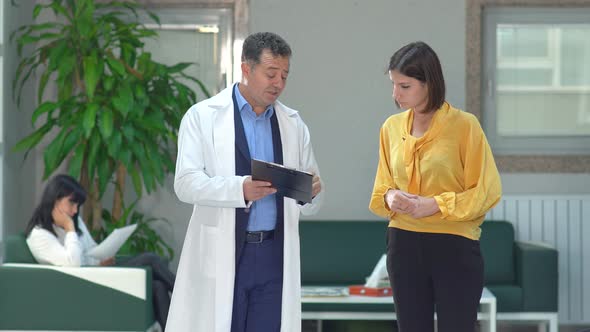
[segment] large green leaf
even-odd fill
[[[88,172],[90,178],[94,178],[94,173],[96,169],[97,165],[96,160],[101,143],[100,137],[95,130],[89,140],[90,146],[88,152],[87,166]]]
[[[125,118],[133,106],[133,95],[130,87],[128,83],[124,82],[119,88],[116,96],[112,99],[112,103],[115,110],[119,111],[122,115]]]
[[[97,103],[92,103],[87,105],[87,107],[84,113],[83,123],[82,123],[86,138],[90,137],[90,135],[96,123],[96,114],[100,107]]]
[[[128,142],[132,142],[136,139],[135,138],[136,129],[132,128],[134,127],[129,124],[131,123],[126,123],[123,128],[123,135],[126,139]]]
[[[46,102],[42,104],[33,112],[31,119],[32,126],[33,124],[34,126],[38,117],[45,113],[55,110],[59,105],[57,103],[51,102]]]
[[[98,161],[98,166],[97,170],[99,190],[99,196],[102,197],[106,189],[107,185],[111,180],[111,177],[113,173],[113,168],[109,160],[103,153],[103,157]]]
[[[84,57],[83,61],[84,73],[84,79],[87,95],[90,101],[94,98],[94,93],[99,79],[103,69],[99,67],[98,55],[95,52],[89,56]]]
[[[63,129],[49,145],[45,148],[44,155],[44,160],[45,168],[43,178],[45,179],[49,177],[53,172],[61,163],[66,155],[69,151],[64,151],[63,147],[65,139],[68,134],[68,129]]]
[[[164,178],[164,173],[165,169],[162,161],[161,156],[156,146],[152,144],[144,144],[145,149],[147,158],[150,166],[157,182],[163,183]]]
[[[128,145],[126,145],[125,148],[121,149],[119,152],[118,156],[118,160],[122,163],[129,169],[130,169],[134,168],[134,164],[132,163],[132,159],[131,152]]]
[[[168,67],[168,73],[175,73],[183,71],[187,68],[193,64],[194,63],[179,63],[175,65]]]
[[[94,22],[93,18],[94,10],[94,4],[93,6],[94,1],[84,0],[76,0],[77,4],[77,10],[75,14],[76,18],[76,24],[81,36],[85,37],[89,36],[92,30]]]
[[[65,139],[64,138],[63,146],[63,150],[66,155],[71,151],[72,151],[74,146],[79,142],[82,137],[81,136],[81,132],[82,132],[79,128],[75,127],[73,129],[68,132]]]
[[[111,135],[113,131],[113,114],[111,110],[109,109],[103,109],[101,113],[101,119],[99,129],[104,139],[107,140]]]
[[[39,83],[39,85],[37,103],[42,103],[44,91],[49,79],[51,72],[47,69],[41,76]],[[33,124],[36,120],[32,120]]]
[[[48,122],[43,126],[26,137],[20,141],[13,147],[13,151],[18,151],[29,150],[36,146],[46,134],[50,131],[53,126],[53,122]]]
[[[80,142],[76,148],[75,149],[72,158],[70,159],[69,170],[68,172],[71,176],[76,177],[80,177],[86,148],[86,142]]]
[[[107,75],[105,76],[104,76],[102,81],[104,90],[105,92],[109,92],[112,90],[116,80],[115,79],[113,76]]]
[[[54,13],[55,14],[59,14],[62,16],[67,17],[70,22],[72,21],[72,17],[65,7],[61,5],[61,2],[63,1],[52,1],[49,7],[53,9]]]
[[[119,61],[116,59],[107,56],[106,60],[109,67],[113,73],[116,73],[121,76],[125,76],[126,73],[124,65]]]
[[[34,7],[33,12],[33,18],[37,18],[38,16],[44,8],[46,6],[39,4],[38,4]]]
[[[73,73],[75,68],[77,59],[75,55],[72,50],[67,49],[59,56],[61,58],[54,60],[58,62],[57,66],[58,74],[59,78],[65,81],[72,81],[72,77],[70,77],[70,74]]]
[[[120,131],[115,131],[112,136],[110,140],[108,140],[108,155],[114,158],[117,158],[121,147],[122,141],[122,135]]]
[[[142,186],[142,182],[139,174],[136,168],[132,167],[133,168],[128,169],[129,173],[131,176],[133,186],[135,191],[138,196],[141,196],[143,191]]]

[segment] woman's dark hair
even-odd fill
[[[60,174],[53,177],[48,183],[44,189],[40,204],[35,208],[32,217],[27,226],[24,234],[28,236],[34,227],[39,226],[49,231],[57,236],[53,229],[54,219],[53,221],[52,212],[56,202],[61,198],[68,197],[80,207],[86,201],[86,192],[78,182],[72,176]],[[82,234],[78,224],[78,212],[72,217],[77,234]]]
[[[267,50],[275,57],[290,57],[292,53],[291,49],[287,42],[283,38],[276,34],[269,32],[259,32],[251,35],[246,38],[243,44],[241,60],[250,64],[251,65],[255,65],[260,63],[260,57],[263,51]]]
[[[428,103],[426,107],[427,110],[437,110],[442,106],[445,100],[445,83],[440,62],[436,54],[432,48],[425,43],[420,41],[411,43],[401,48],[393,54],[389,62],[388,71],[396,71],[404,75],[418,80],[427,85],[428,89]]]

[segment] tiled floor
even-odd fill
[[[538,332],[536,325],[525,324],[527,325],[517,324],[510,324],[499,322],[497,332]],[[590,332],[590,325],[588,326],[563,325],[559,327],[559,332]],[[317,325],[316,321],[304,320],[302,323],[302,332],[317,332]],[[329,321],[323,330],[325,331],[329,330],[330,332],[334,329],[329,329]],[[398,330],[393,326],[388,332],[395,332]],[[348,330],[345,332],[354,332]],[[360,332],[366,332],[364,331],[357,331]]]

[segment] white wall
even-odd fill
[[[465,102],[465,0],[431,1],[427,0],[413,1],[376,0],[372,1],[340,0],[325,1],[303,0],[251,0],[250,5],[250,32],[273,31],[284,37],[293,48],[293,58],[287,87],[281,99],[288,105],[299,110],[310,129],[315,151],[326,187],[326,203],[320,213],[313,219],[376,219],[367,209],[378,158],[378,138],[380,126],[387,117],[398,111],[392,100],[391,84],[385,72],[391,55],[402,46],[416,40],[425,41],[437,52],[442,63],[447,86],[447,99],[456,106],[463,109]],[[454,14],[441,21],[441,12]]]
[[[10,33],[21,25],[26,24],[31,21],[33,4],[28,1],[19,1],[17,7],[11,5],[9,1],[5,0],[4,31],[4,74],[2,87],[4,98],[2,107],[3,117],[3,168],[3,204],[2,219],[4,235],[12,234],[23,230],[31,215],[36,195],[36,180],[42,176],[35,170],[35,153],[31,153],[28,159],[23,162],[23,153],[12,153],[12,147],[31,130],[30,120],[33,104],[32,96],[36,96],[34,88],[30,84],[24,87],[23,98],[20,110],[16,106],[12,99],[12,81],[18,61],[15,44],[9,41]]]

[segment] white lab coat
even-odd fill
[[[194,205],[181,255],[166,328],[166,332],[230,332],[231,325],[235,268],[235,208],[245,208],[245,203],[242,186],[246,176],[235,176],[234,110],[231,86],[210,99],[200,102],[189,109],[182,120],[179,133],[178,152],[174,186],[180,200]],[[313,199],[311,204],[299,205],[292,199],[284,198],[284,274],[282,301],[281,332],[301,332],[299,220],[299,213],[312,214],[318,211],[324,190]],[[296,111],[277,101],[274,106],[281,134],[284,165],[320,175],[313,152],[308,129]]]

